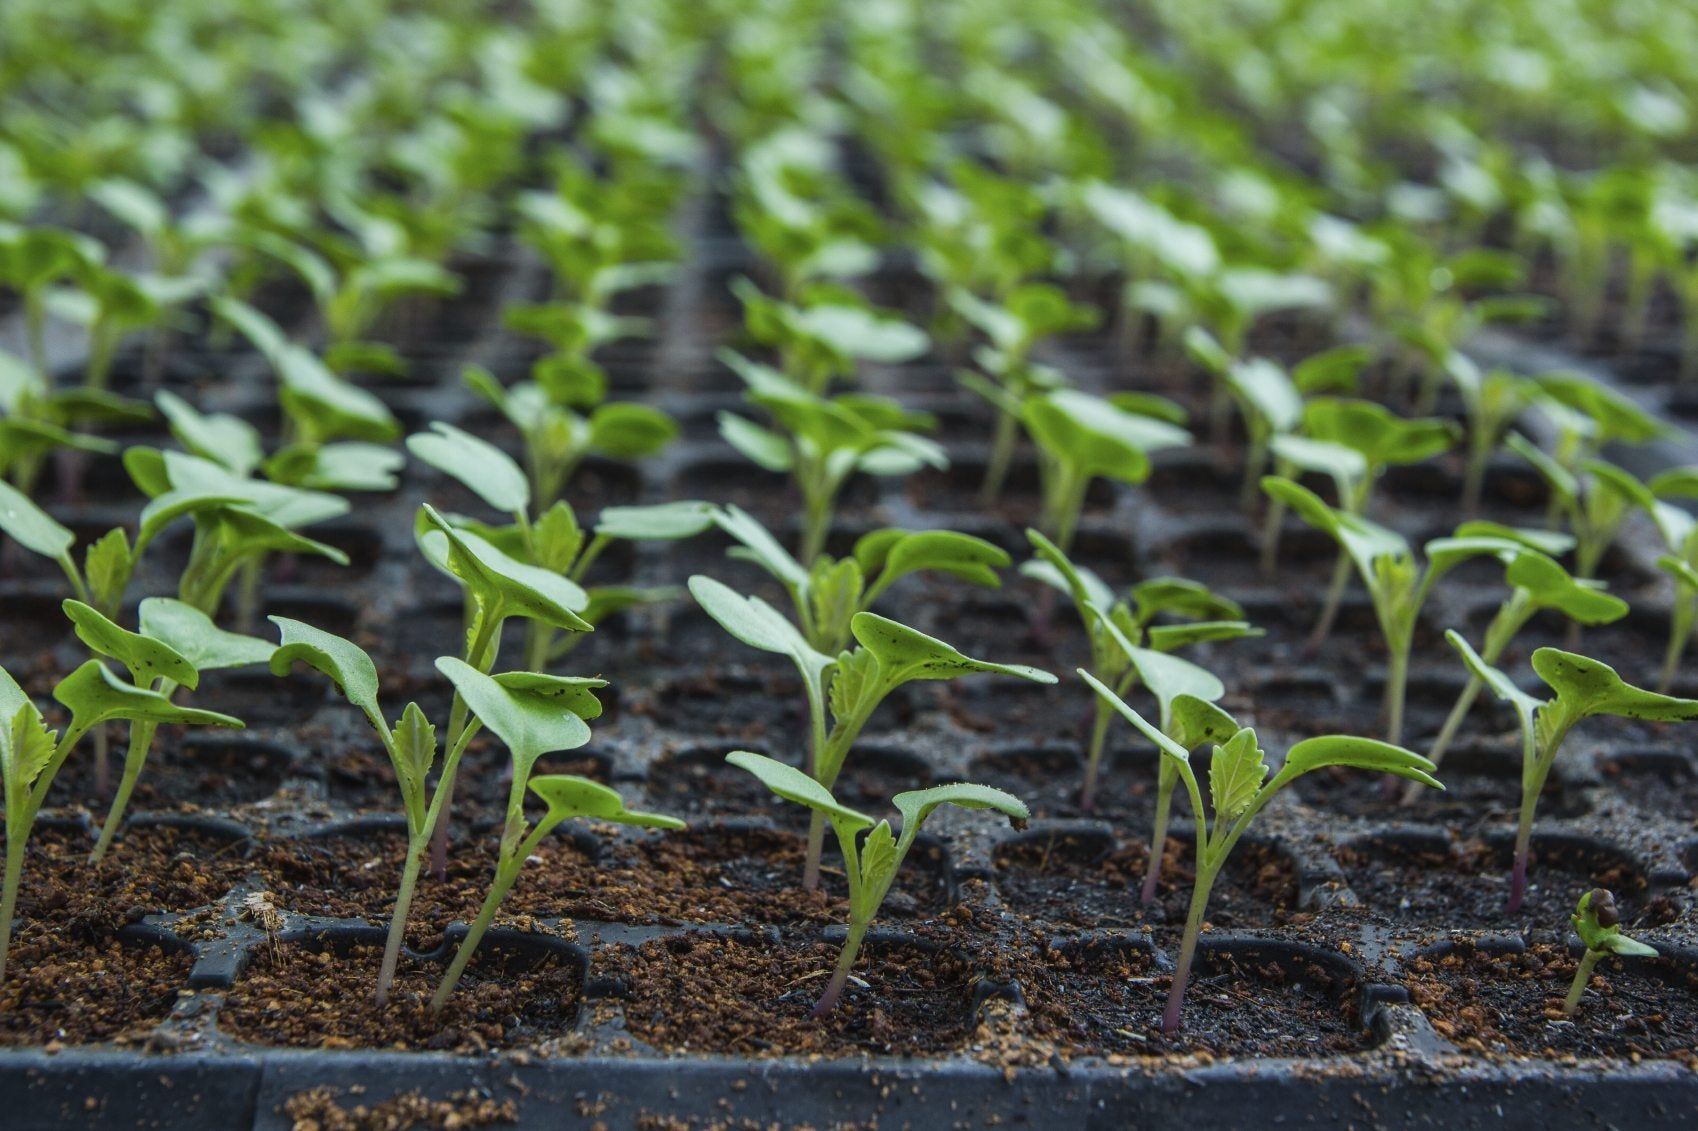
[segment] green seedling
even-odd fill
[[[1630,937],[1621,931],[1619,913],[1613,893],[1607,889],[1595,888],[1583,893],[1570,920],[1585,949],[1562,1007],[1563,1014],[1571,1018],[1577,1011],[1594,969],[1600,960],[1612,955],[1622,957],[1655,957],[1659,954],[1655,948]]]
[[[96,655],[114,660],[128,669],[132,684],[170,700],[179,689],[195,690],[202,672],[268,662],[274,650],[267,642],[219,629],[202,611],[170,597],[143,599],[139,609],[139,632],[129,632],[86,603],[69,599],[62,604],[80,640]],[[104,858],[121,826],[131,796],[149,757],[158,724],[153,721],[130,721],[128,747],[120,780],[89,862],[96,865]]]
[[[26,346],[31,365],[44,382],[49,374],[45,343],[45,332],[53,289],[56,285],[101,262],[106,252],[98,241],[75,231],[42,225],[17,225],[4,223],[0,225],[0,284],[19,296],[24,311]]]
[[[1367,515],[1372,489],[1387,467],[1418,463],[1449,450],[1455,440],[1456,428],[1450,421],[1427,418],[1405,419],[1372,402],[1350,398],[1316,397],[1305,403],[1302,435],[1280,435],[1271,440],[1277,475],[1294,480],[1298,471],[1324,475],[1334,483],[1340,510],[1357,515]],[[1341,548],[1320,614],[1308,643],[1310,650],[1318,649],[1330,633],[1349,580],[1351,562],[1348,553]],[[1276,559],[1278,538],[1287,507],[1276,497],[1264,520],[1262,569],[1271,576]]]
[[[586,536],[569,504],[559,499],[540,514],[533,515],[530,481],[517,464],[496,446],[451,425],[435,421],[430,432],[409,436],[406,447],[419,459],[460,482],[494,510],[512,518],[512,524],[494,526],[456,518],[456,526],[475,533],[520,563],[552,572],[581,587],[593,565],[613,541],[675,541],[694,536],[714,525],[713,507],[693,501],[605,509],[591,537]],[[621,610],[676,597],[678,589],[612,585],[587,588],[579,617],[593,626]],[[533,619],[527,627],[525,667],[539,671],[563,658],[582,637],[578,632],[560,635],[554,627]]]
[[[1574,578],[1548,554],[1563,552],[1568,539],[1547,535],[1548,542],[1539,549],[1525,547],[1501,556],[1506,557],[1505,579],[1512,589],[1488,624],[1480,654],[1485,664],[1494,665],[1522,628],[1539,611],[1552,610],[1577,623],[1588,625],[1608,624],[1628,614],[1628,603],[1605,591],[1601,582]],[[1427,755],[1435,764],[1439,764],[1483,686],[1481,679],[1472,672]],[[1516,538],[1527,538],[1526,531],[1515,531]]]
[[[1526,892],[1532,833],[1538,800],[1563,744],[1572,728],[1589,717],[1604,716],[1664,721],[1683,721],[1698,718],[1698,700],[1674,698],[1626,684],[1610,666],[1580,655],[1548,647],[1535,650],[1531,660],[1534,671],[1556,694],[1545,701],[1523,692],[1504,672],[1486,663],[1460,634],[1450,629],[1445,636],[1471,670],[1500,699],[1510,704],[1516,713],[1522,738],[1522,791],[1507,913],[1519,912]]]
[[[1175,421],[1184,417],[1174,405],[1133,394],[1105,399],[1068,388],[1028,397],[1020,406],[1021,418],[1039,453],[1043,495],[1043,530],[1064,551],[1069,551],[1091,482],[1102,477],[1133,484],[1145,482],[1151,472],[1150,454],[1160,450],[1185,447],[1193,437]]]
[[[204,413],[170,391],[159,391],[154,401],[178,443],[189,453],[218,464],[237,477],[246,478],[259,474],[273,483],[304,489],[337,492],[390,492],[398,486],[397,474],[406,461],[402,454],[385,444],[354,440],[286,444],[269,456],[265,455],[258,430],[240,417],[222,413]]]
[[[1209,773],[1209,810],[1190,763],[1188,748],[1142,718],[1106,685],[1081,669],[1078,674],[1106,701],[1156,745],[1164,761],[1171,762],[1187,790],[1195,822],[1197,873],[1162,1024],[1164,1034],[1180,1029],[1184,995],[1211,890],[1234,847],[1256,817],[1273,797],[1303,774],[1335,766],[1392,774],[1442,790],[1427,759],[1398,746],[1366,738],[1338,735],[1310,738],[1292,746],[1279,770],[1269,777],[1269,768],[1253,728],[1240,728],[1213,749]],[[1182,696],[1175,709],[1219,710]]]
[[[1444,361],[1443,370],[1456,388],[1463,404],[1466,421],[1466,453],[1461,501],[1463,513],[1471,518],[1479,511],[1486,473],[1491,457],[1501,446],[1510,427],[1526,410],[1542,398],[1541,388],[1537,382],[1506,370],[1496,368],[1485,374],[1467,355],[1452,350]]]
[[[740,453],[765,470],[791,476],[803,499],[803,518],[798,557],[810,567],[823,551],[834,516],[837,498],[850,477],[858,473],[885,476],[906,476],[926,467],[946,469],[949,460],[941,447],[919,433],[935,424],[930,415],[908,412],[891,399],[847,393],[828,398],[808,391],[775,370],[727,352],[721,357],[736,370],[747,386],[746,399],[768,411],[777,428],[766,428],[729,411],[718,415],[720,436]]]
[[[215,615],[232,580],[243,570],[244,587],[240,603],[242,622],[252,619],[259,563],[272,553],[305,553],[324,557],[342,566],[349,561],[342,551],[297,532],[301,528],[347,513],[351,505],[339,496],[238,476],[216,462],[181,452],[136,447],[126,450],[124,460],[131,477],[151,500],[142,511],[135,546],[124,566],[126,578],[152,539],[179,516],[191,516],[195,529],[188,562],[179,580],[179,598],[209,616]]]
[[[1204,329],[1194,326],[1185,331],[1184,343],[1190,356],[1214,377],[1218,388],[1237,407],[1249,441],[1241,490],[1241,504],[1247,508],[1253,501],[1257,482],[1267,470],[1271,442],[1275,436],[1293,434],[1302,422],[1304,396],[1295,381],[1276,363],[1261,357],[1240,360],[1231,356]],[[1224,427],[1218,425],[1212,429],[1217,442],[1225,440]]]
[[[807,774],[828,790],[834,785],[857,738],[883,700],[904,684],[917,681],[948,680],[975,674],[999,674],[1053,685],[1055,676],[1030,667],[992,663],[967,657],[946,643],[871,612],[859,612],[849,619],[851,632],[859,646],[830,657],[811,646],[800,630],[763,599],[743,596],[714,579],[698,575],[689,580],[690,591],[702,608],[732,636],[756,649],[790,657],[800,674],[808,707],[811,734],[806,763]],[[811,825],[803,882],[808,891],[817,887],[825,818],[817,815]]]
[[[996,425],[981,494],[982,503],[988,506],[999,497],[1015,451],[1021,425],[1019,406],[1030,395],[1058,388],[1064,381],[1057,373],[1032,361],[1032,350],[1046,337],[1095,327],[1100,317],[1097,309],[1072,302],[1060,288],[1048,283],[1025,282],[1015,287],[994,304],[961,287],[945,292],[951,309],[985,336],[988,344],[974,355],[982,374],[964,371],[957,376],[964,386],[985,398],[996,412]]]
[[[1026,531],[1037,557],[1020,570],[1070,597],[1091,641],[1091,670],[1125,698],[1148,670],[1150,687],[1160,702],[1164,727],[1173,697],[1183,692],[1212,702],[1224,695],[1224,686],[1203,668],[1168,654],[1195,644],[1262,635],[1245,620],[1239,604],[1213,593],[1205,586],[1179,578],[1153,578],[1133,585],[1125,596],[1117,599],[1101,578],[1087,568],[1075,564],[1040,532]],[[1101,698],[1096,698],[1080,798],[1080,809],[1090,813],[1113,711]],[[1164,764],[1156,816],[1159,837],[1163,835],[1174,783]],[[1155,624],[1160,617],[1178,618],[1181,624]]]
[[[780,372],[815,396],[824,396],[835,379],[850,378],[862,362],[893,366],[922,356],[930,346],[927,334],[894,314],[873,309],[853,291],[816,284],[809,288],[808,300],[799,306],[764,294],[751,280],[739,277],[730,286],[743,305],[746,328],[754,342],[777,351]]]
[[[0,785],[3,789],[6,840],[4,886],[0,893],[0,984],[3,984],[27,844],[52,784],[79,740],[91,730],[109,722],[124,721],[134,724],[242,727],[242,721],[226,715],[176,705],[158,691],[119,679],[100,660],[90,659],[58,683],[52,695],[71,715],[63,734],[48,729],[38,709],[9,674],[0,668],[0,719],[8,720],[0,729]]]
[[[1613,464],[1594,458],[1584,459],[1574,471],[1520,435],[1511,432],[1504,444],[1530,463],[1550,488],[1554,512],[1559,515],[1575,540],[1575,576],[1584,579],[1595,578],[1604,555],[1629,517],[1637,510],[1651,510],[1653,501],[1649,489],[1631,474]]]
[[[486,674],[494,668],[499,651],[503,626],[508,618],[519,617],[562,632],[587,633],[594,627],[580,615],[588,609],[588,593],[559,573],[517,560],[479,534],[451,523],[428,504],[423,504],[415,528],[420,551],[431,564],[462,587],[469,611],[462,662]],[[438,876],[445,875],[452,792],[451,779],[437,821],[432,848],[432,868]],[[460,740],[468,723],[468,704],[457,691],[451,706],[446,741],[450,749]]]
[[[131,425],[150,422],[152,415],[146,404],[108,392],[80,387],[56,390],[32,366],[4,351],[0,351],[0,480],[8,480],[22,492],[29,492],[38,478],[48,454],[61,451],[108,455],[119,450],[115,442],[79,429],[91,425]]]
[[[901,835],[893,834],[889,821],[875,819],[837,803],[828,788],[796,768],[755,753],[740,750],[727,755],[727,762],[751,773],[778,797],[810,808],[816,819],[829,822],[839,844],[849,888],[849,922],[845,941],[832,977],[813,1008],[812,1017],[819,1020],[835,1009],[867,933],[928,816],[943,805],[1001,813],[1018,829],[1031,817],[1027,806],[1012,795],[990,787],[967,783],[955,783],[896,794],[892,802],[902,817]]]
[[[1009,565],[1012,558],[998,546],[973,536],[945,530],[911,531],[885,527],[859,537],[849,556],[839,560],[822,554],[806,569],[752,515],[733,505],[714,510],[713,521],[739,543],[728,555],[757,564],[783,586],[791,599],[798,625],[810,646],[831,656],[851,645],[850,621],[856,613],[870,610],[898,580],[918,573],[939,573],[982,588],[1000,588],[1001,581],[996,571]]]
[[[1403,536],[1362,516],[1328,506],[1319,496],[1289,479],[1272,476],[1263,479],[1263,489],[1273,498],[1293,510],[1301,519],[1335,539],[1367,589],[1387,651],[1387,669],[1383,708],[1389,743],[1401,742],[1409,659],[1420,614],[1436,583],[1452,569],[1472,557],[1492,554],[1509,561],[1524,545],[1513,536],[1516,532],[1490,524],[1478,526],[1462,525],[1454,536],[1430,540],[1423,549],[1425,565],[1420,564]]]
[[[678,426],[667,414],[650,406],[626,402],[605,402],[605,385],[584,378],[581,372],[550,367],[546,358],[533,367],[532,379],[505,389],[485,368],[468,366],[462,377],[467,387],[498,409],[518,431],[523,441],[532,497],[539,508],[559,498],[586,457],[596,456],[619,460],[639,460],[662,450],[678,436]]]
[[[511,783],[493,883],[429,1005],[434,1013],[443,1008],[510,889],[545,837],[568,818],[583,817],[624,825],[668,829],[684,828],[683,822],[669,816],[627,809],[617,792],[587,779],[570,775],[532,775],[537,761],[545,754],[579,748],[591,739],[587,721],[601,714],[593,690],[606,685],[602,680],[547,676],[521,671],[491,677],[462,662],[444,656],[435,665],[455,686],[458,695],[469,705],[472,718],[498,736],[508,748],[512,759]],[[526,789],[545,801],[548,811],[532,826],[523,812]]]

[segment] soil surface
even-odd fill
[[[1413,1002],[1422,1008],[1439,1034],[1468,1051],[1510,1055],[1653,1058],[1678,1058],[1698,1069],[1698,977],[1689,969],[1659,959],[1626,965],[1613,957],[1602,961],[1595,970],[1575,1017],[1567,1018],[1560,1012],[1577,967],[1577,956],[1543,943],[1514,954],[1466,947],[1414,962],[1406,980]]]
[[[809,1016],[837,961],[840,947],[827,943],[772,945],[696,933],[644,944],[618,956],[616,967],[623,982],[625,1018],[633,1036],[665,1052],[726,1053],[757,1057],[818,1054],[937,1055],[960,1049],[973,1033],[973,980],[969,964],[956,954],[901,943],[867,942],[838,1007],[820,1023]]]
[[[23,918],[16,926],[4,984],[0,984],[0,1045],[78,1044],[109,1041],[124,1044],[143,1043],[156,1023],[172,1012],[193,962],[186,949],[140,938],[124,938],[83,925],[53,926]]]
[[[319,950],[295,943],[258,948],[248,969],[229,992],[219,1016],[220,1029],[236,1039],[261,1044],[314,1048],[380,1048],[441,1050],[475,1054],[565,1037],[573,1031],[581,1002],[582,972],[576,960],[559,956],[510,955],[485,939],[440,1016],[432,1017],[427,1007],[445,966],[402,958],[388,1005],[377,1007],[372,996],[383,949],[378,945]]]

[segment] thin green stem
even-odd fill
[[[1015,414],[1004,408],[999,408],[993,440],[980,493],[981,504],[989,507],[1000,498],[1011,465],[1018,437],[1018,420]]]
[[[1598,962],[1603,956],[1603,952],[1587,949],[1578,965],[1575,976],[1562,1008],[1563,1015],[1572,1017],[1576,1013],[1593,971]]]
[[[397,966],[404,939],[406,923],[429,838],[415,834],[409,836],[406,860],[393,910],[375,994],[376,1004],[381,1007],[386,1004]]]
[[[20,886],[27,832],[23,830],[11,830],[9,821],[3,887],[0,891],[0,986],[4,986],[7,961],[13,929],[18,891]]]
[[[862,922],[853,922],[849,927],[842,950],[830,981],[813,1008],[810,1016],[816,1020],[823,1018],[834,1009],[840,998],[865,937],[869,924]]]
[[[1209,898],[1215,878],[1215,871],[1199,858],[1198,871],[1161,1026],[1164,1035],[1179,1031],[1185,994]]]
[[[1093,725],[1089,741],[1079,804],[1082,812],[1089,813],[1093,809],[1101,761],[1112,717],[1112,709],[1100,696],[1096,698]]]
[[[1158,772],[1158,787],[1153,828],[1149,849],[1149,858],[1140,899],[1145,906],[1152,905],[1156,900],[1168,827],[1171,813],[1171,804],[1177,778],[1177,771],[1169,768],[1167,758],[1162,758]],[[1200,811],[1197,817],[1201,828],[1202,817]]]
[[[123,773],[116,793],[111,803],[96,845],[89,858],[89,864],[97,865],[102,861],[123,821],[131,795],[145,765],[157,730],[157,724],[149,722],[131,722],[129,730],[129,744],[126,754]],[[177,685],[167,679],[160,688],[161,693],[169,696]]]

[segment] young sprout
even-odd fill
[[[752,281],[739,277],[730,287],[743,304],[747,330],[755,342],[777,350],[780,372],[815,396],[825,395],[834,379],[852,377],[860,362],[890,365],[911,361],[923,355],[930,346],[926,333],[893,314],[872,309],[856,293],[839,287],[814,284],[802,306],[764,295]]]
[[[0,667],[0,780],[5,820],[6,844],[3,886],[0,890],[0,980],[3,984],[27,843],[54,780],[80,739],[89,731],[108,722],[125,721],[135,724],[243,727],[242,721],[226,715],[179,706],[157,691],[116,677],[100,660],[90,659],[58,683],[52,697],[71,713],[63,735],[48,729],[39,711],[7,671]]]
[[[617,460],[638,460],[662,450],[678,436],[678,425],[660,409],[631,402],[607,402],[604,383],[579,381],[575,375],[553,372],[546,357],[533,368],[532,379],[505,389],[485,368],[468,366],[463,375],[465,385],[500,411],[518,431],[523,441],[532,496],[539,507],[553,502],[560,496],[586,457],[599,456]]]
[[[1107,686],[1083,669],[1078,672],[1108,703],[1156,745],[1164,761],[1172,763],[1190,798],[1196,829],[1196,871],[1191,900],[1162,1023],[1164,1034],[1179,1030],[1185,991],[1211,890],[1234,847],[1260,811],[1280,791],[1303,774],[1326,767],[1338,766],[1392,774],[1435,788],[1444,788],[1431,774],[1432,766],[1426,759],[1396,745],[1353,736],[1335,735],[1307,739],[1292,746],[1279,770],[1272,777],[1253,728],[1241,728],[1212,750],[1208,787],[1213,819],[1209,817],[1186,747],[1141,717]],[[1182,696],[1176,705],[1191,709],[1197,701]]]
[[[1124,698],[1148,669],[1148,683],[1160,702],[1165,726],[1172,697],[1183,692],[1212,702],[1224,695],[1224,686],[1204,669],[1167,654],[1194,644],[1262,635],[1244,620],[1242,607],[1202,585],[1179,578],[1153,578],[1136,584],[1119,600],[1095,573],[1074,563],[1038,531],[1026,531],[1038,557],[1022,566],[1021,572],[1069,595],[1091,641],[1092,671]],[[1092,810],[1101,759],[1113,713],[1106,703],[1097,697],[1079,804],[1084,812]],[[1174,782],[1164,764],[1156,820],[1160,846]],[[1187,623],[1158,625],[1153,622],[1164,616],[1177,617]],[[1147,903],[1154,889],[1146,887]]]
[[[689,578],[689,589],[703,609],[733,637],[759,650],[790,657],[801,677],[809,711],[811,736],[805,765],[807,774],[828,790],[834,785],[857,738],[883,700],[904,684],[917,681],[948,680],[979,673],[1007,675],[1049,685],[1057,681],[1052,674],[1021,665],[1005,665],[970,658],[943,642],[871,612],[858,612],[849,619],[851,633],[859,646],[830,657],[814,648],[794,625],[763,599],[743,596],[714,579],[699,575]],[[817,814],[810,828],[803,882],[808,891],[817,887],[824,830],[824,817]]]
[[[739,543],[728,555],[755,563],[777,580],[791,597],[797,623],[811,647],[833,656],[851,644],[850,620],[857,613],[869,610],[900,578],[924,572],[940,573],[982,588],[999,588],[1001,581],[995,570],[1008,566],[1012,558],[998,546],[974,536],[943,530],[911,531],[885,527],[860,536],[848,557],[838,560],[822,554],[806,569],[755,518],[733,504],[713,511],[713,521]]]
[[[1430,540],[1424,547],[1425,567],[1417,563],[1411,547],[1401,535],[1362,516],[1330,507],[1314,493],[1290,480],[1271,475],[1262,481],[1265,492],[1297,513],[1304,521],[1332,537],[1355,568],[1367,590],[1387,651],[1387,671],[1383,707],[1389,743],[1401,742],[1409,658],[1420,613],[1439,578],[1469,558],[1492,553],[1508,562],[1522,547],[1518,533],[1492,524],[1462,525],[1454,536]]]
[[[719,434],[737,451],[767,471],[790,474],[803,499],[803,519],[798,558],[811,567],[824,549],[840,491],[854,473],[904,477],[924,467],[946,469],[949,460],[941,447],[919,433],[935,424],[929,415],[909,412],[889,398],[847,394],[828,398],[810,392],[769,367],[727,353],[722,355],[748,385],[747,399],[765,409],[779,428],[770,430],[730,411],[718,414]]]
[[[1610,955],[1625,957],[1657,957],[1658,951],[1653,947],[1628,936],[1621,932],[1619,913],[1613,893],[1607,889],[1595,888],[1583,893],[1570,920],[1585,948],[1562,1008],[1564,1016],[1572,1017],[1577,1011],[1594,969],[1599,961]]]
[[[258,429],[238,416],[221,413],[204,413],[170,391],[162,390],[155,395],[155,403],[175,438],[186,452],[220,465],[237,477],[248,478],[258,472],[273,483],[307,489],[340,492],[377,492],[394,490],[398,484],[397,473],[406,461],[403,455],[388,445],[359,440],[283,444],[268,458],[264,453]]]
[[[1018,829],[1031,817],[1027,805],[1006,792],[978,784],[956,783],[897,794],[891,801],[903,818],[900,835],[893,834],[889,821],[874,819],[836,802],[829,789],[799,770],[759,754],[737,750],[727,755],[727,762],[751,773],[778,797],[808,807],[818,820],[829,821],[842,853],[849,890],[849,921],[846,937],[832,977],[813,1008],[812,1018],[821,1019],[835,1008],[868,931],[928,816],[943,804],[967,809],[990,810],[1003,814]]]
[[[1583,460],[1574,471],[1520,435],[1512,432],[1505,440],[1505,445],[1528,461],[1546,482],[1551,492],[1554,513],[1560,515],[1575,541],[1575,575],[1585,580],[1595,577],[1604,555],[1627,519],[1637,510],[1651,510],[1653,502],[1649,489],[1629,472],[1596,457]]]
[[[1486,664],[1495,665],[1503,652],[1529,620],[1539,611],[1554,610],[1574,622],[1587,625],[1608,624],[1628,614],[1629,604],[1604,590],[1603,583],[1575,578],[1546,553],[1562,553],[1568,540],[1559,537],[1537,549],[1525,546],[1507,554],[1505,578],[1512,589],[1489,622],[1480,654]],[[1484,684],[1472,671],[1427,756],[1438,765]],[[1529,531],[1512,531],[1509,535],[1522,540],[1529,538]],[[1465,524],[1464,530],[1479,524]]]
[[[0,481],[8,480],[21,491],[31,491],[50,452],[65,451],[106,455],[118,452],[118,444],[98,435],[76,430],[80,425],[147,424],[153,416],[145,404],[108,392],[78,388],[55,390],[45,378],[24,361],[0,349]]]
[[[497,447],[448,423],[432,422],[432,431],[409,436],[407,446],[412,455],[461,483],[493,509],[512,518],[512,524],[494,526],[455,517],[455,525],[481,537],[519,562],[557,574],[578,587],[605,549],[616,540],[673,541],[695,536],[714,524],[713,508],[704,502],[678,501],[655,505],[606,508],[591,538],[586,536],[569,504],[559,499],[539,515],[533,515],[530,482],[518,465]],[[631,586],[588,587],[579,616],[592,626],[623,609],[672,598],[681,592],[673,588],[642,588]],[[539,671],[565,656],[582,637],[579,632],[560,636],[551,625],[533,619],[527,626],[525,667]]]
[[[1670,576],[1675,584],[1676,594],[1670,617],[1670,633],[1657,689],[1666,692],[1671,686],[1687,644],[1691,639],[1698,620],[1698,571],[1690,562],[1671,555],[1661,555],[1657,560],[1657,566]]]
[[[1206,330],[1194,326],[1185,331],[1184,344],[1192,359],[1204,367],[1239,410],[1249,442],[1241,491],[1241,506],[1250,507],[1258,481],[1266,471],[1271,441],[1275,436],[1292,434],[1302,422],[1303,396],[1296,383],[1278,364],[1261,357],[1241,360],[1231,357]],[[1210,426],[1216,442],[1225,442],[1224,419]]]
[[[1541,389],[1537,382],[1500,368],[1483,374],[1470,357],[1453,350],[1444,361],[1443,370],[1455,386],[1462,400],[1466,419],[1467,443],[1461,504],[1464,515],[1471,517],[1478,513],[1489,461],[1502,443],[1511,424],[1541,398]]]
[[[1405,419],[1372,402],[1350,398],[1316,397],[1305,403],[1302,435],[1277,435],[1271,443],[1279,476],[1294,480],[1297,470],[1327,475],[1334,483],[1341,511],[1365,516],[1374,484],[1389,466],[1416,464],[1450,449],[1457,430],[1451,422],[1432,418]],[[1341,548],[1326,596],[1307,646],[1317,650],[1330,633],[1348,583],[1351,566],[1349,554]],[[1271,574],[1286,503],[1276,497],[1264,520],[1263,571]]]
[[[1135,395],[1106,399],[1069,388],[1030,396],[1020,405],[1023,422],[1039,452],[1043,497],[1043,529],[1063,551],[1069,550],[1092,480],[1106,478],[1134,484],[1145,482],[1151,472],[1150,452],[1187,446],[1193,437],[1173,419],[1184,417],[1174,405]],[[1152,412],[1162,412],[1165,418],[1157,418]]]
[[[1020,424],[1019,406],[1029,395],[1058,387],[1063,382],[1059,375],[1031,361],[1032,350],[1043,338],[1071,331],[1092,329],[1100,319],[1096,308],[1074,303],[1054,284],[1030,282],[1017,286],[995,303],[980,298],[970,291],[957,287],[946,291],[951,308],[986,337],[989,344],[974,355],[985,375],[964,371],[957,376],[964,386],[984,397],[996,411],[997,422],[980,498],[987,507],[999,497],[1018,439]]]
[[[202,611],[171,598],[149,598],[142,601],[139,611],[140,633],[129,632],[86,603],[67,599],[62,605],[80,639],[92,653],[117,661],[129,671],[132,685],[154,692],[169,701],[179,688],[195,690],[202,672],[268,662],[274,650],[267,642],[219,629]],[[104,857],[122,824],[132,792],[146,764],[158,726],[155,721],[131,721],[128,746],[121,778],[89,862],[97,865]]]
[[[106,251],[98,241],[75,231],[44,225],[19,225],[0,222],[0,285],[19,295],[24,313],[26,346],[31,364],[44,381],[50,376],[45,343],[45,334],[53,286],[103,260]]]
[[[669,816],[627,809],[616,792],[590,780],[572,775],[532,775],[537,761],[545,754],[579,748],[591,739],[586,721],[600,715],[601,707],[594,694],[606,681],[513,672],[490,676],[447,656],[435,662],[470,708],[473,720],[495,733],[508,747],[512,761],[511,785],[500,840],[495,877],[479,911],[432,998],[429,1008],[436,1013],[444,1006],[509,891],[546,836],[568,818],[583,817],[625,825],[669,829],[684,828],[683,822]],[[547,813],[532,826],[524,814],[524,799],[527,788],[547,804]]]
[[[461,586],[469,603],[463,661],[484,674],[494,668],[506,619],[517,617],[542,624],[552,629],[577,633],[593,632],[593,626],[580,615],[588,608],[588,596],[580,586],[555,572],[520,561],[472,530],[452,524],[428,504],[422,504],[414,529],[420,550],[430,563]],[[432,849],[432,870],[441,877],[445,872],[453,781],[446,779],[447,793],[438,816]],[[451,748],[461,739],[468,723],[468,704],[457,691],[451,706],[446,742]]]
[[[258,563],[271,553],[310,553],[346,566],[348,559],[342,551],[298,533],[297,529],[345,514],[351,505],[340,496],[242,477],[212,461],[185,453],[136,446],[127,450],[123,461],[132,478],[151,499],[142,512],[136,543],[126,567],[131,570],[148,544],[168,524],[184,514],[192,517],[195,529],[188,562],[179,580],[179,599],[210,616],[216,613],[232,580],[244,569],[248,579],[257,578]],[[243,620],[251,612],[254,596],[250,580],[242,592]]]
[[[1510,704],[1516,712],[1522,738],[1522,789],[1507,914],[1519,912],[1526,891],[1532,831],[1539,797],[1571,728],[1593,715],[1664,721],[1683,721],[1698,718],[1698,700],[1674,698],[1629,685],[1608,665],[1576,654],[1548,647],[1533,652],[1532,668],[1556,694],[1546,701],[1523,692],[1503,671],[1486,663],[1460,634],[1450,629],[1445,636],[1467,665],[1498,698]]]

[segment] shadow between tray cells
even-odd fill
[[[1624,926],[1641,928],[1667,922],[1676,912],[1672,903],[1649,892],[1647,878],[1625,851],[1586,836],[1535,832],[1528,890],[1523,908],[1513,916],[1505,913],[1514,831],[1508,828],[1479,839],[1455,840],[1441,832],[1406,829],[1366,835],[1344,842],[1333,850],[1351,889],[1369,912],[1400,924],[1433,928],[1482,927],[1517,930],[1528,924],[1554,928],[1565,924],[1579,894],[1596,886],[1613,891],[1622,909]]]
[[[1094,828],[1034,829],[1000,844],[994,853],[997,889],[1007,909],[1029,923],[1054,927],[1099,929],[1162,924],[1176,928],[1184,922],[1194,877],[1194,847],[1188,831],[1178,830],[1166,840],[1155,902],[1146,906],[1140,898],[1148,864],[1148,848],[1145,842]],[[1209,922],[1217,928],[1247,929],[1275,926],[1297,909],[1300,892],[1296,864],[1271,842],[1245,839],[1233,853],[1215,886],[1209,905]]]
[[[1159,1029],[1171,977],[1146,941],[1108,936],[1076,940],[1053,946],[1022,974],[1021,984],[1029,1014],[1026,1029],[1034,1039],[1056,1043],[1070,1055],[1136,1056],[1202,1052],[1229,1057],[1323,1057],[1361,1051],[1377,1043],[1375,1031],[1366,1024],[1360,970],[1339,954],[1299,944],[1203,937],[1187,993],[1181,1031],[1165,1036]]]

